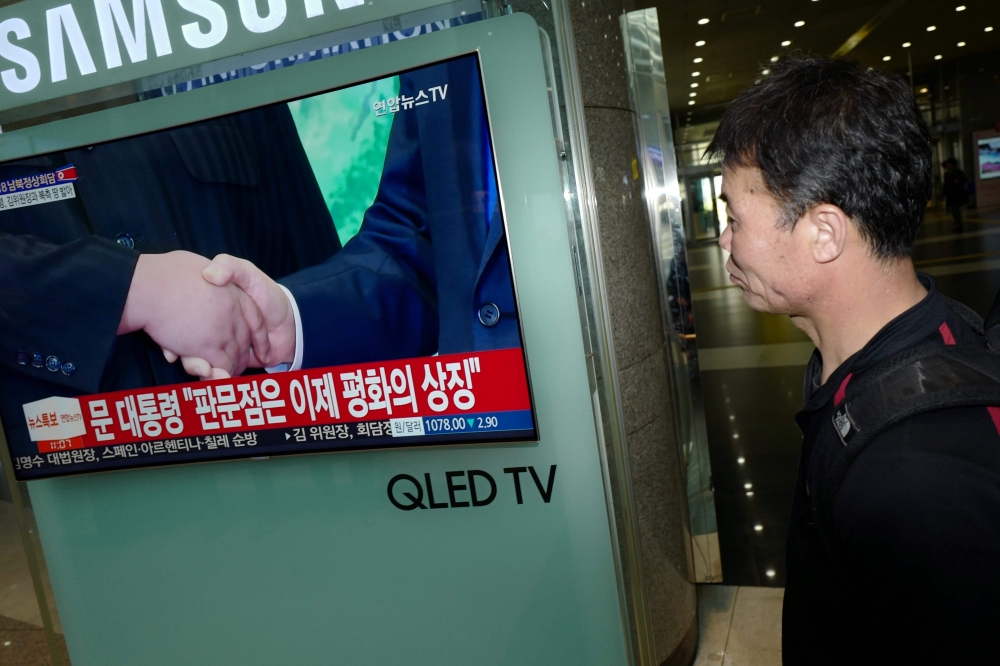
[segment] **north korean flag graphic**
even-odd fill
[[[56,176],[57,182],[72,182],[77,180],[77,173],[74,165],[69,165],[60,169],[55,172]]]

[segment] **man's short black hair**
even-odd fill
[[[784,224],[793,224],[813,206],[823,203],[835,204],[853,219],[875,256],[886,259],[909,256],[927,203],[932,193],[932,155],[928,129],[907,83],[898,76],[848,60],[793,56],[769,65],[770,72],[735,98],[725,113],[707,153],[723,160],[724,167],[758,167],[768,188],[782,206]]]

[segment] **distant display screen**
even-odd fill
[[[1000,137],[985,139],[979,139],[978,144],[980,179],[1000,178]]]
[[[335,450],[537,439],[508,247],[477,55],[467,55],[354,86],[138,136],[0,164],[0,348],[0,408],[18,480],[124,468]]]

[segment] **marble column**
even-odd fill
[[[653,250],[651,230],[638,169],[634,111],[630,103],[625,54],[620,20],[622,13],[633,9],[631,0],[567,0],[573,32],[596,201],[596,211],[624,423],[634,511],[637,520],[644,595],[654,664],[689,664],[697,642],[696,601],[683,469],[677,439],[657,271]]]

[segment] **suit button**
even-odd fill
[[[44,367],[45,362],[44,358],[42,354],[36,352],[32,354],[32,365],[36,368],[40,368]]]
[[[493,303],[487,303],[479,309],[478,317],[481,324],[487,327],[493,327],[500,321],[500,312],[498,306]]]
[[[115,241],[120,245],[129,249],[134,249],[134,241],[130,234],[124,232],[117,235]]]
[[[59,372],[61,365],[60,360],[55,355],[51,355],[46,358],[45,362],[45,366],[48,371],[53,372]]]
[[[62,363],[61,368],[62,373],[67,376],[70,376],[75,373],[76,368],[74,363],[70,361]]]
[[[16,358],[18,365],[24,366],[28,365],[30,357],[25,351],[21,350],[16,353]]]

